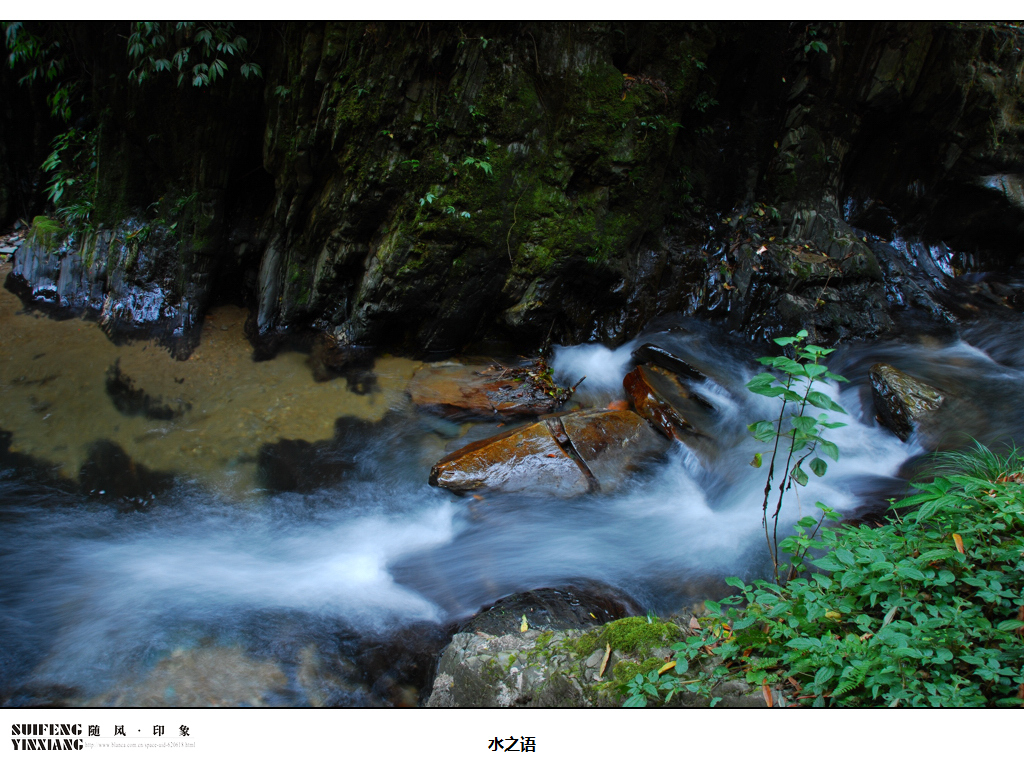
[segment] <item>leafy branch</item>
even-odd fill
[[[776,371],[758,374],[747,383],[747,388],[755,394],[782,400],[776,420],[762,420],[747,426],[757,441],[774,443],[771,451],[762,507],[762,523],[776,581],[779,581],[779,555],[778,522],[785,496],[794,483],[804,487],[809,480],[804,464],[819,478],[826,473],[828,465],[819,452],[837,461],[839,457],[838,446],[823,437],[824,430],[841,427],[844,423],[830,422],[827,412],[846,412],[825,393],[814,389],[814,385],[828,380],[847,382],[845,378],[830,371],[821,361],[834,350],[805,343],[809,332],[802,330],[795,336],[775,339],[775,343],[783,347],[791,346],[795,357],[779,356],[760,358],[758,362]],[[756,453],[751,464],[759,469],[763,461],[763,453]],[[782,468],[781,478],[774,492],[772,487],[779,464]],[[807,415],[808,406],[825,410],[816,416]],[[769,526],[769,510],[774,494],[775,503]],[[788,415],[790,425],[783,427]],[[796,405],[794,414],[790,404]]]

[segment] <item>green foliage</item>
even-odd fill
[[[478,159],[473,157],[468,157],[463,160],[463,166],[471,166],[481,170],[488,176],[493,176],[493,169],[490,163],[485,160]]]
[[[53,138],[51,154],[45,159],[41,167],[43,171],[50,173],[50,184],[47,188],[49,200],[54,204],[56,216],[70,229],[88,228],[96,200],[98,165],[98,130],[82,131],[73,127]]]
[[[27,73],[19,79],[19,84],[31,83],[40,78],[53,82],[64,70],[66,64],[60,42],[55,40],[46,40],[27,31],[22,22],[4,22],[5,42],[10,53],[8,57],[9,65],[13,68],[23,65],[28,67]]]
[[[236,33],[233,22],[135,22],[127,43],[128,58],[136,64],[129,74],[130,79],[140,84],[161,72],[177,72],[177,86],[189,81],[193,87],[205,87],[225,76],[231,59],[239,60],[239,73],[245,78],[262,76],[261,68],[246,57],[249,46],[247,38]]]
[[[818,571],[782,586],[758,580],[751,586],[736,578],[728,580],[742,595],[707,605],[713,616],[702,619],[703,633],[675,647],[680,667],[664,681],[646,682],[639,688],[650,696],[649,684],[660,694],[681,689],[677,681],[706,644],[736,673],[743,672],[750,683],[796,681],[788,698],[813,705],[1016,706],[1024,704],[1024,467],[1024,457],[1015,449],[1002,458],[981,447],[972,452],[942,458],[951,473],[914,485],[918,493],[892,504],[893,520],[879,527],[862,526],[825,529],[814,544],[826,552],[811,563]],[[700,673],[701,687],[712,683],[712,676]],[[782,543],[789,550],[801,547],[787,540]]]
[[[805,343],[809,333],[804,329],[795,336],[774,339],[779,346],[792,348],[795,357],[784,356],[762,357],[758,362],[775,370],[756,375],[746,385],[752,393],[781,400],[779,416],[774,421],[762,420],[747,426],[756,440],[773,444],[764,491],[762,520],[776,581],[780,574],[778,520],[785,496],[794,482],[802,486],[810,480],[805,467],[820,478],[827,472],[827,462],[818,453],[837,461],[839,456],[838,447],[822,435],[828,429],[842,427],[845,423],[831,422],[828,412],[845,413],[841,406],[824,393],[813,389],[815,384],[830,380],[846,382],[845,378],[832,372],[821,362],[832,350]],[[774,493],[772,486],[777,469],[782,465],[781,479]],[[763,453],[758,453],[751,464],[759,469],[763,461]],[[774,494],[775,505],[770,524],[768,511]],[[814,416],[808,413],[808,408],[825,410]]]

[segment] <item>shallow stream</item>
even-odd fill
[[[458,423],[415,411],[403,392],[418,362],[383,356],[357,380],[314,381],[305,355],[293,351],[256,364],[242,332],[244,310],[226,306],[210,312],[197,353],[183,363],[144,341],[115,347],[90,320],[50,320],[0,290],[0,428],[10,433],[10,453],[0,475],[0,698],[7,705],[77,704],[104,705],[417,705],[433,659],[454,623],[511,592],[584,583],[610,585],[640,607],[663,613],[720,593],[724,575],[754,576],[766,566],[760,509],[765,470],[749,466],[759,446],[747,435],[746,424],[773,416],[774,403],[745,391],[758,351],[697,321],[648,335],[614,351],[595,345],[556,350],[556,378],[570,384],[587,375],[574,401],[599,406],[625,397],[620,386],[634,348],[651,340],[681,355],[711,376],[697,389],[717,409],[713,450],[698,455],[679,443],[614,493],[556,500],[544,495],[460,497],[426,484],[431,464],[460,443],[500,430],[495,424]],[[811,513],[819,500],[849,515],[873,509],[906,483],[896,475],[922,449],[912,440],[906,444],[875,423],[866,373],[870,364],[884,360],[961,396],[975,409],[961,412],[948,428],[987,440],[1024,439],[1024,329],[976,328],[951,341],[919,336],[899,342],[854,345],[837,352],[829,363],[852,381],[830,392],[848,411],[848,426],[831,432],[842,459],[790,500],[786,521]],[[76,489],[14,462],[27,456],[74,482],[96,441],[115,442],[135,463],[175,478],[169,489],[127,502],[104,489]],[[290,492],[268,490],[257,461],[261,447],[285,440],[310,442],[307,483]],[[170,420],[118,411],[107,389],[108,374],[116,363],[135,386],[177,410]]]

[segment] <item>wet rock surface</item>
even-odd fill
[[[558,442],[546,422],[542,421],[532,425],[503,432],[494,437],[473,442],[439,461],[431,470],[430,483],[456,492],[469,492],[479,490],[510,492],[537,492],[569,497],[588,492],[591,487],[588,477],[579,465]]]
[[[503,420],[511,418],[533,416],[551,412],[563,401],[566,394],[551,381],[549,371],[543,361],[518,361],[507,365],[483,361],[468,363],[449,361],[425,364],[414,376],[408,387],[408,392],[415,406],[449,417],[484,418]]]
[[[272,705],[288,684],[288,677],[274,662],[255,660],[238,647],[207,647],[177,651],[157,663],[145,679],[111,693],[91,699],[87,705],[94,707],[118,707],[122,706],[145,707],[251,707]]]
[[[14,266],[4,285],[24,301],[57,317],[83,312],[98,318],[101,328],[116,342],[138,338],[155,338],[180,360],[187,359],[198,342],[203,313],[208,303],[212,282],[206,256],[196,252],[183,259],[176,236],[166,228],[130,217],[117,226],[87,235],[67,233],[58,221],[38,216],[14,256]]]
[[[579,629],[601,624],[639,612],[640,608],[630,597],[611,587],[583,581],[580,585],[536,590],[513,594],[483,608],[469,620],[458,627],[460,633],[481,633],[496,636],[519,632],[524,616],[529,627],[536,630]]]
[[[310,355],[310,363],[315,381],[322,382],[352,372],[354,368],[364,369],[373,365],[373,348],[348,344],[346,340],[340,340],[334,335],[322,332],[314,339]]]
[[[872,397],[880,422],[894,432],[901,440],[906,441],[918,426],[930,422],[930,416],[942,405],[946,398],[942,393],[891,365],[880,363],[872,366],[869,375],[872,388]]]
[[[660,432],[668,438],[692,441],[714,435],[713,408],[711,404],[692,389],[685,378],[654,364],[640,364],[625,376],[623,385],[638,413],[647,419]]]
[[[174,478],[172,474],[152,470],[137,462],[116,443],[108,440],[99,440],[90,445],[86,461],[82,465],[77,479],[83,492],[91,496],[103,496],[139,507],[146,507],[155,496],[168,490],[173,486]]]
[[[646,460],[661,454],[666,450],[665,442],[652,430],[645,420],[634,412],[623,410],[597,411],[586,410],[563,415],[560,419],[561,425],[576,454],[596,481],[600,490],[609,491],[621,483]]]
[[[668,448],[639,415],[621,410],[586,410],[550,417],[528,426],[514,429],[469,444],[438,461],[431,470],[430,483],[458,492],[485,491],[546,493],[569,497],[596,490],[611,491],[643,462]]]

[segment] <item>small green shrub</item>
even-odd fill
[[[970,453],[942,457],[948,474],[914,485],[919,493],[892,504],[893,520],[879,527],[860,526],[825,529],[815,542],[826,553],[811,562],[819,571],[781,586],[760,580],[749,586],[737,578],[728,579],[742,594],[708,606],[713,616],[702,621],[704,632],[675,646],[678,670],[646,683],[671,698],[691,662],[708,646],[723,658],[731,676],[742,674],[753,684],[783,682],[790,700],[813,705],[1016,706],[1024,704],[1024,459],[1017,449],[1001,458],[980,446]],[[809,517],[800,523],[795,539],[805,538],[815,520]],[[710,690],[713,676],[701,673],[695,686]],[[801,547],[789,538],[788,549]]]

